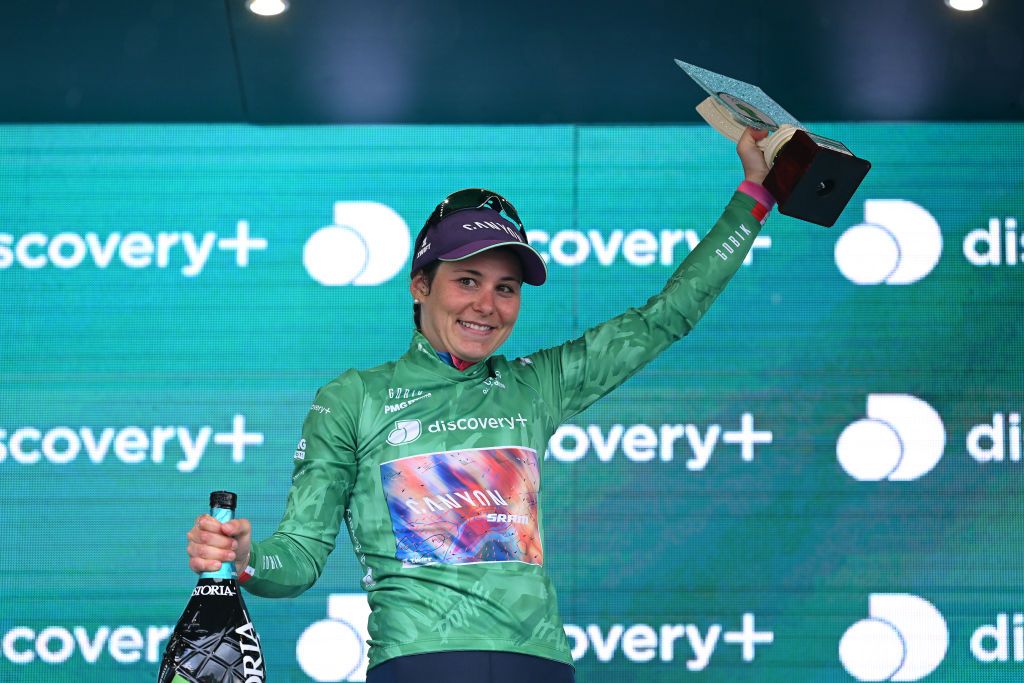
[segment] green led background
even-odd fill
[[[333,223],[334,202],[373,201],[394,209],[414,235],[435,203],[456,188],[483,185],[512,198],[542,252],[555,252],[546,286],[525,289],[521,320],[503,352],[511,357],[565,340],[657,291],[688,243],[710,227],[742,176],[731,144],[706,127],[479,127],[9,126],[0,128],[0,488],[3,559],[0,569],[0,681],[155,681],[163,628],[174,624],[197,577],[186,568],[184,535],[214,489],[234,489],[258,536],[271,533],[283,508],[300,425],[317,388],[349,367],[371,367],[401,354],[412,327],[406,268],[379,286],[322,286],[303,267],[303,246],[314,232]],[[855,681],[838,656],[844,634],[869,615],[869,595],[906,593],[928,601],[943,618],[949,647],[926,681],[1019,681],[1024,665],[1020,503],[1021,303],[1024,125],[869,124],[811,126],[873,162],[873,169],[837,224],[828,230],[773,213],[753,255],[693,334],[560,432],[544,465],[546,556],[576,652],[579,681]],[[296,644],[307,627],[326,618],[329,595],[358,593],[360,572],[344,533],[323,577],[307,594],[288,602],[248,598],[273,681],[312,681],[296,658]],[[924,440],[943,454],[930,470],[906,481],[886,473],[924,456],[904,415],[887,420],[897,448],[883,441],[863,447],[864,463],[894,461],[870,482],[851,476],[837,458],[837,444],[877,395],[906,395],[930,406],[941,422]],[[910,202],[941,228],[941,257],[909,284],[857,285],[837,265],[836,244],[852,229],[896,236],[856,257],[901,265],[938,238],[916,225],[864,226],[866,201]],[[648,230],[659,245],[650,265],[629,262],[623,243]],[[896,623],[914,657],[937,646]],[[245,254],[229,249],[242,221],[257,244]],[[739,643],[745,614],[770,644]],[[991,230],[1013,249],[988,250],[976,231]],[[737,444],[744,420],[769,443]],[[234,448],[227,442],[235,427],[257,443]],[[689,641],[687,625],[706,647],[702,658]],[[201,266],[186,255],[209,245]]]

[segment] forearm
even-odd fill
[[[641,307],[627,312],[606,329],[594,329],[596,338],[604,338],[606,343],[624,346],[618,351],[636,351],[641,362],[649,361],[672,343],[689,333],[718,297],[735,274],[752,246],[761,226],[751,212],[757,202],[745,194],[737,192],[713,227],[676,270],[661,291]]]
[[[253,544],[248,561],[240,577],[244,587],[252,593],[269,597],[291,597],[301,594],[318,579],[334,546],[354,480],[354,463],[342,450],[322,448],[322,435],[307,423],[304,430],[306,449],[302,458],[297,460],[284,515],[276,531],[268,538]]]
[[[661,291],[640,308],[631,309],[621,316],[591,330],[611,343],[617,338],[637,349],[644,361],[652,358],[673,342],[689,333],[714,302],[738,270],[752,247],[761,225],[755,212],[759,203],[747,194],[737,191],[715,224],[670,277]]]
[[[332,547],[316,539],[292,533],[277,531],[270,537],[252,546],[246,568],[240,574],[241,583],[246,590],[256,595],[274,598],[295,597],[311,587],[319,577]]]
[[[768,211],[752,197],[737,190],[714,226],[686,258],[669,279],[661,293],[652,298],[641,311],[663,319],[666,325],[675,329],[675,339],[688,333],[714,302],[741,266],[761,229],[761,221]]]
[[[562,420],[579,412],[626,380],[673,343],[689,333],[714,302],[737,271],[752,247],[768,208],[747,194],[737,190],[713,227],[676,270],[659,293],[649,299],[644,306],[630,309],[615,318],[589,329],[582,337],[561,347],[560,376],[565,378],[566,393]]]

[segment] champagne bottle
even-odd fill
[[[265,667],[259,639],[243,600],[232,562],[224,562],[218,571],[202,573],[189,602],[177,623],[166,648],[158,675],[158,683],[265,683]],[[214,491],[210,497],[211,515],[224,524],[233,518],[237,496],[228,491]]]

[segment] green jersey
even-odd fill
[[[753,198],[737,191],[714,227],[670,278],[663,290],[644,304],[585,332],[579,339],[514,360],[495,355],[460,372],[440,359],[425,337],[415,332],[409,350],[397,360],[366,371],[350,370],[320,389],[304,424],[284,517],[273,536],[254,545],[243,585],[254,594],[275,597],[296,596],[311,586],[320,575],[344,519],[364,575],[369,604],[370,667],[397,656],[452,650],[512,651],[572,663],[553,588],[545,572],[540,498],[542,461],[548,441],[559,425],[622,383],[695,325],[742,263],[760,228]]]

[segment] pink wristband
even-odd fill
[[[774,198],[768,190],[763,185],[745,180],[740,185],[738,190],[750,196],[763,205],[770,211],[774,206],[776,202]]]
[[[751,211],[752,215],[763,225],[767,219],[767,217],[775,203],[774,199],[771,195],[762,185],[749,181],[744,180],[739,186],[738,191],[749,196],[755,200],[755,205]]]

